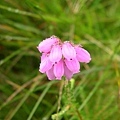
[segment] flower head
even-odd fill
[[[73,75],[80,72],[80,63],[78,62],[82,62],[89,63],[91,59],[89,52],[78,45],[74,45],[74,44],[68,41],[65,41],[63,44],[60,39],[55,36],[51,36],[51,37],[44,40],[39,44],[37,48],[38,48],[39,52],[42,53],[40,67],[39,66],[39,70],[41,73],[45,73],[48,77],[49,80],[53,80],[56,79],[61,80],[63,75],[64,76],[68,79],[68,80],[72,78]]]

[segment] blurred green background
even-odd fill
[[[52,35],[56,35],[62,40],[72,40],[75,44],[80,44],[91,53],[92,61],[88,64],[81,64],[81,72],[73,77],[75,80],[73,91],[73,95],[76,100],[78,109],[82,116],[83,120],[120,120],[120,51],[120,0],[49,0],[0,0],[0,120],[51,120],[51,115],[56,113],[57,107],[58,97],[61,81],[49,81],[45,75],[39,73],[40,54],[36,48],[40,41]],[[62,120],[79,120],[75,112],[68,110],[62,115]],[[62,101],[62,105],[64,105],[64,98]]]

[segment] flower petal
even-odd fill
[[[45,59],[47,58],[48,54],[46,53],[42,53],[41,60],[41,62]]]
[[[88,51],[78,46],[75,47],[76,52],[76,56],[78,61],[81,62],[89,63],[91,61],[91,57]]]
[[[62,53],[64,57],[68,60],[70,60],[76,57],[76,52],[74,48],[70,43],[71,42],[66,41],[66,43],[65,41],[62,47]]]
[[[64,69],[63,60],[61,59],[58,63],[54,64],[54,73],[56,77],[56,79],[62,80],[61,79],[61,78],[64,74]]]
[[[46,72],[46,74],[49,80],[53,80],[56,79],[56,78],[53,72],[53,66],[51,69]]]
[[[60,60],[62,57],[62,53],[61,46],[59,45],[54,45],[51,50],[49,57],[50,61],[55,63],[56,62],[60,61]]]
[[[53,36],[51,36],[51,37],[44,40],[37,46],[39,47],[37,47],[40,52],[50,52],[52,45],[53,45],[59,41],[59,39],[57,37]]]
[[[73,74],[73,72],[68,69],[66,65],[64,65],[64,76],[68,79],[66,80],[70,80],[72,78]]]
[[[45,58],[45,55],[43,59],[42,57],[41,60],[39,71],[42,73],[46,73],[45,72],[52,68],[53,64],[52,63],[47,56]]]
[[[73,59],[69,61],[70,60],[65,59],[65,63],[68,69],[74,73],[78,73],[80,68],[80,65],[77,59],[75,59],[77,58]]]

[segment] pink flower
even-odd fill
[[[76,58],[69,60],[65,59],[65,63],[67,67],[70,71],[74,73],[78,73],[80,69],[80,65],[77,59]]]
[[[63,60],[61,59],[58,63],[54,64],[54,74],[56,77],[56,79],[62,80],[61,79],[64,74],[64,69]]]
[[[80,63],[78,62],[83,62],[87,63],[90,62],[91,58],[89,52],[84,49],[83,48],[68,41],[65,41],[63,44],[60,40],[60,39],[55,36],[53,36],[51,37],[46,39],[41,42],[37,47],[40,52],[42,52],[41,61],[39,70],[41,73],[45,73],[48,77],[49,80],[53,80],[56,79],[61,80],[64,75],[69,81],[71,79],[73,75],[80,72]]]
[[[49,59],[47,55],[43,54],[41,58],[41,61],[39,71],[42,73],[44,73],[50,69],[51,69],[53,64],[52,63]]]
[[[66,76],[67,80],[70,80],[72,78],[73,74],[73,72],[69,70],[65,64],[64,65],[64,76]]]
[[[51,50],[50,52],[50,56],[49,57],[50,61],[56,63],[54,62],[59,62],[60,61],[62,57],[62,53],[61,46],[59,45],[54,45]]]
[[[70,43],[70,42],[67,41],[63,43],[62,48],[62,53],[64,57],[68,60],[70,60],[76,57],[76,52],[74,48]]]
[[[40,52],[50,52],[52,45],[58,42],[58,38],[55,36],[51,36],[51,37],[44,40],[37,46],[39,47],[37,47]]]
[[[47,75],[49,80],[53,80],[56,79],[56,78],[53,72],[53,66],[51,69],[46,72],[46,76]]]
[[[82,62],[89,63],[91,60],[90,54],[88,53],[89,52],[84,49],[78,46],[75,47],[76,53],[76,57],[79,62]]]

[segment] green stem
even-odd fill
[[[66,112],[70,109],[72,109],[70,108],[74,109],[75,113],[76,112],[79,119],[79,120],[83,120],[81,115],[77,108],[74,104],[73,100],[72,99],[73,94],[71,88],[71,84],[69,83],[72,83],[68,80],[65,80],[61,82],[61,84],[59,92],[58,105],[57,109],[57,113],[52,115],[53,116],[51,116],[53,120],[59,120],[61,116],[62,117],[64,113],[65,115],[65,111]],[[61,102],[62,96],[63,86],[65,90],[64,89],[65,94],[64,92],[65,96],[67,102],[68,101],[64,108],[62,108],[61,112],[60,110],[61,106]]]
[[[62,94],[64,83],[64,81],[61,81],[61,84],[59,92],[58,104],[57,111],[57,115],[59,111],[61,107],[61,104]],[[58,120],[58,116],[57,116],[57,120]]]
[[[80,120],[83,120],[81,115],[79,111],[78,110],[77,108],[76,111],[76,112]]]
[[[72,105],[75,110],[80,120],[83,120],[81,115],[77,108],[75,107],[74,106],[72,101],[71,100],[71,96],[73,96],[72,93],[73,92],[69,90],[71,90],[70,81],[66,80],[66,84],[64,85],[66,85],[66,89],[68,100],[69,101],[71,102],[71,106],[72,108]]]

